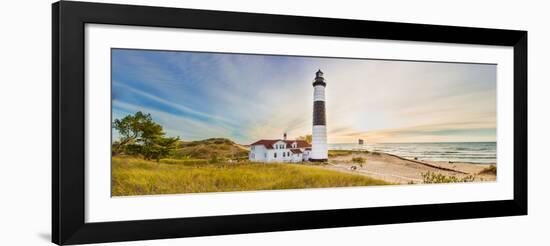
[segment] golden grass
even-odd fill
[[[332,158],[338,157],[351,155],[354,154],[366,154],[379,155],[381,154],[377,152],[373,152],[366,150],[329,150],[328,152],[328,156]]]
[[[356,152],[352,151],[353,150],[329,150],[328,152],[328,156],[331,157],[337,157],[350,155]]]
[[[219,159],[247,159],[249,151],[244,147],[235,143],[229,139],[219,138],[212,138],[208,139],[196,141],[184,142],[183,141],[178,144],[178,147],[173,156],[180,159],[192,158],[197,159],[211,159],[215,157]]]
[[[496,165],[493,164],[488,167],[484,168],[483,170],[479,172],[479,174],[483,174],[496,175],[497,171],[497,169]]]
[[[384,185],[389,183],[360,175],[337,172],[303,164],[283,164],[241,163],[228,163],[208,164],[195,162],[191,164],[184,161],[163,160],[159,163],[126,157],[112,157],[112,196],[164,194],[241,191],[290,189],[317,188],[380,185]]]

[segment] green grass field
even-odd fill
[[[268,164],[244,162],[236,163],[229,163],[225,162],[213,163],[203,160],[181,160],[167,159],[157,162],[127,157],[112,157],[112,196],[119,196],[187,193],[268,190],[314,188],[359,186],[384,185],[389,183],[359,175],[351,174],[328,170],[309,165],[299,164]]]

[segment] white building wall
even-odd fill
[[[315,125],[314,127],[313,125],[312,142],[312,147],[311,158],[314,159],[328,159],[328,152],[327,139],[326,126],[322,125]]]
[[[301,162],[302,160],[302,154],[292,154],[291,157],[291,162],[298,163],[296,162]]]
[[[267,149],[262,145],[252,145],[251,148],[249,155],[249,160],[252,161],[261,162],[265,162],[267,158]]]
[[[268,149],[266,150],[267,158],[263,161],[268,162],[290,162],[292,159],[290,149],[286,147],[286,143],[282,141],[278,141],[273,145],[273,149]]]
[[[290,150],[290,148],[287,148],[285,142],[280,141],[271,146],[269,146],[274,148],[268,149],[262,145],[254,145],[250,147],[249,160],[257,162],[296,162],[307,161],[310,156],[310,152],[305,150],[305,148],[301,148],[303,154],[293,154]]]
[[[302,159],[304,161],[308,161],[311,156],[311,152],[308,150],[303,149],[305,150],[303,150]]]
[[[266,162],[274,162],[276,160],[274,156],[274,154],[275,150],[271,149],[268,149],[267,152],[267,157]]]

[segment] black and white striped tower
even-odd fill
[[[323,72],[319,69],[316,73],[315,79],[313,83],[314,91],[313,119],[312,140],[312,144],[311,161],[316,161],[323,162],[328,160],[327,132],[326,127],[325,97],[325,92],[326,82],[323,76]]]

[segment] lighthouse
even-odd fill
[[[326,82],[323,76],[323,72],[319,69],[316,73],[315,79],[313,83],[314,90],[313,105],[313,117],[312,140],[312,148],[310,160],[313,161],[324,162],[328,160],[327,132],[326,127],[325,97],[325,92]]]

